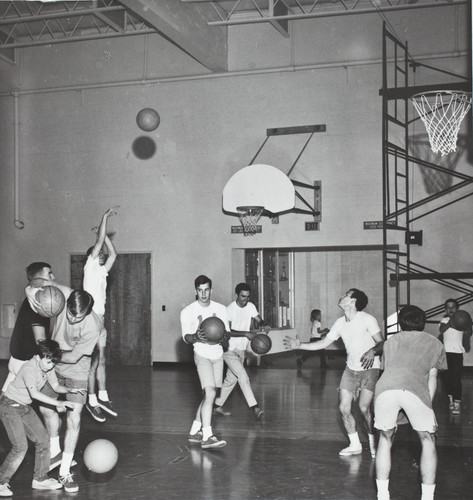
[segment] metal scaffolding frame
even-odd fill
[[[411,281],[424,280],[446,287],[461,294],[457,299],[461,305],[473,301],[473,276],[473,272],[441,272],[411,260],[411,246],[422,244],[422,231],[411,231],[413,222],[473,195],[473,177],[442,166],[412,153],[413,147],[412,125],[419,117],[411,118],[412,110],[410,99],[413,95],[434,90],[453,90],[471,92],[471,82],[468,78],[416,62],[409,56],[407,43],[403,44],[383,24],[383,85],[380,91],[382,101],[383,198],[383,311],[385,319],[393,312],[387,309],[394,304],[398,311],[400,305],[410,304],[412,298]],[[420,167],[452,177],[456,182],[419,200],[412,200],[410,180],[413,169]],[[455,78],[453,82],[424,86],[409,86],[409,72],[422,65],[435,72],[446,73]],[[427,320],[443,312],[443,304],[431,306],[426,312]],[[444,195],[456,193],[444,203],[440,202]],[[427,204],[436,202],[435,207],[431,209]]]

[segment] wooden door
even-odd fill
[[[107,298],[105,310],[105,326],[108,332],[106,352],[107,356],[107,364],[151,366],[151,253],[139,253],[137,254],[119,254],[109,274],[107,282]],[[75,289],[82,288],[83,269],[86,259],[86,255],[71,255],[71,287]]]

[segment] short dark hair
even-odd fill
[[[315,321],[316,317],[320,314],[321,314],[321,310],[317,309],[313,309],[311,312],[311,316],[310,317],[311,321]]]
[[[55,365],[60,361],[62,356],[62,352],[58,343],[51,339],[43,339],[38,341],[36,350],[38,355],[42,358],[47,358],[51,360]]]
[[[351,297],[355,299],[356,300],[355,305],[357,311],[361,311],[365,309],[368,303],[368,298],[366,294],[362,291],[358,289],[354,288],[353,288],[349,290],[351,293]]]
[[[200,275],[194,280],[195,288],[196,289],[201,285],[206,284],[208,283],[211,289],[212,287],[212,280],[206,276],[204,275]]]
[[[417,306],[413,305],[409,305],[402,307],[398,315],[398,323],[401,329],[405,331],[423,331],[425,326],[426,318],[425,312]]]
[[[447,303],[452,303],[458,308],[459,308],[459,304],[457,300],[452,298],[450,298],[446,300],[444,304],[445,308],[447,305]]]
[[[250,285],[244,282],[240,283],[238,283],[235,288],[235,291],[236,295],[239,295],[241,291],[247,291],[251,293],[251,289]]]
[[[33,262],[26,267],[26,272],[28,281],[30,281],[36,278],[37,274],[41,273],[44,268],[48,268],[51,269],[51,265],[45,262]]]
[[[73,316],[81,315],[85,313],[86,316],[89,315],[92,310],[94,304],[94,300],[92,296],[87,292],[83,290],[74,290],[69,296],[67,300],[67,307]]]

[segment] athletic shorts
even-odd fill
[[[412,427],[415,431],[424,432],[435,433],[438,426],[433,409],[428,407],[418,396],[411,392],[406,390],[401,389],[399,390],[387,390],[378,395],[375,400],[374,407],[375,420],[374,425],[376,429],[386,431],[397,427],[397,421],[399,412],[403,410],[407,416]]]
[[[372,369],[356,371],[349,369],[347,366],[344,371],[341,379],[339,388],[347,391],[353,395],[354,399],[358,398],[362,390],[365,389],[374,393],[375,387],[380,375],[380,369]]]
[[[194,360],[197,370],[202,388],[211,387],[219,388],[222,386],[223,372],[223,357],[214,360],[200,356],[194,352]]]
[[[85,392],[83,394],[79,393],[75,394],[71,393],[66,393],[66,400],[69,401],[81,404],[85,404],[87,400],[87,396],[88,380],[76,380],[64,377],[56,372],[56,374],[59,384],[69,388],[85,389]],[[59,394],[55,392],[48,382],[44,387],[41,392],[46,395],[54,399],[58,399]]]

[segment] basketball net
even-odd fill
[[[424,124],[427,131],[431,148],[434,153],[440,152],[443,156],[457,150],[457,137],[462,120],[471,108],[472,100],[471,93],[448,91],[433,91],[411,97],[412,102]]]
[[[257,223],[262,215],[264,207],[260,206],[249,206],[245,207],[237,207],[238,216],[243,227],[243,232],[244,236],[253,236],[257,231]]]

